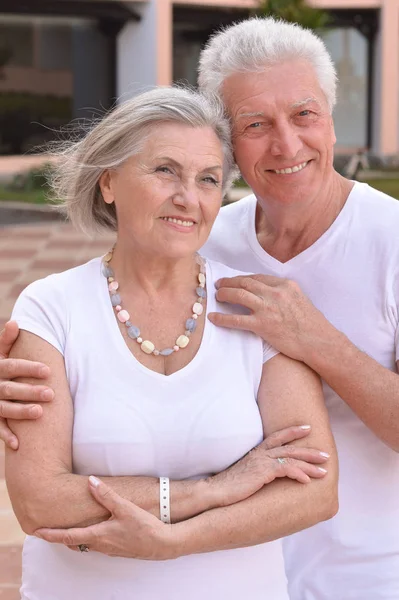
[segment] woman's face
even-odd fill
[[[169,258],[182,258],[200,249],[207,239],[221,205],[222,197],[223,155],[221,143],[211,128],[195,128],[174,123],[155,124],[149,134],[140,153],[130,158],[117,169],[105,172],[99,181],[104,201],[108,203],[115,202],[118,222],[118,239],[147,255]]]

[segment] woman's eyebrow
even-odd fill
[[[164,161],[170,163],[177,167],[182,169],[184,167],[178,161],[171,157],[165,156],[160,156],[155,158],[157,159],[155,160]],[[204,167],[201,172],[203,172],[209,170],[223,170],[223,169],[222,165],[218,164],[217,165],[209,166]]]
[[[156,156],[156,160],[158,160],[168,162],[173,164],[176,166],[181,168],[182,166],[178,161],[173,158],[169,156]]]

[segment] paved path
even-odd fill
[[[55,272],[59,272],[85,262],[96,256],[105,253],[112,243],[112,236],[106,235],[90,239],[74,231],[71,226],[64,224],[48,224],[0,228],[0,330],[9,317],[16,299],[22,290],[31,282]],[[24,536],[12,512],[4,479],[4,447],[0,441],[0,600],[16,600],[20,598],[19,589],[21,570],[21,546]]]

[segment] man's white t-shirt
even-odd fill
[[[263,362],[275,356],[276,351],[252,333],[217,328],[207,319],[199,351],[188,365],[167,377],[145,367],[132,355],[121,334],[111,305],[105,277],[101,274],[101,259],[95,259],[85,265],[35,282],[26,288],[17,301],[13,314],[20,327],[37,335],[52,345],[63,355],[74,408],[72,451],[74,472],[81,475],[116,476],[167,476],[173,479],[200,478],[224,470],[263,440],[263,428],[257,401]],[[285,600],[286,584],[279,542],[243,548],[187,556],[167,561],[150,561],[111,557],[95,552],[79,554],[60,544],[52,544],[28,535],[23,550],[22,600],[35,600],[241,600],[246,597],[252,600]],[[214,292],[216,279],[239,273],[213,261],[207,261],[207,312],[233,310],[216,302]]]
[[[343,209],[329,229],[310,247],[286,263],[282,263],[266,253],[258,243],[255,228],[256,199],[253,195],[222,209],[202,254],[238,270],[267,274],[294,280],[335,327],[346,334],[355,345],[388,369],[396,371],[395,363],[399,358],[399,202],[362,183],[356,183]],[[334,518],[285,539],[283,547],[291,600],[399,600],[399,456],[375,436],[329,386],[324,385],[325,397],[338,450],[340,465],[339,491],[340,509]]]

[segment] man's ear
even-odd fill
[[[113,183],[113,179],[112,174],[110,170],[105,170],[102,174],[99,180],[99,185],[104,202],[111,205],[114,201]]]
[[[331,115],[331,119],[332,135],[333,145],[335,145],[337,141],[334,124],[333,118]]]

